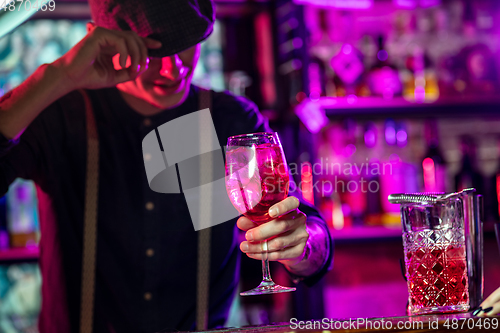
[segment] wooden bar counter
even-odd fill
[[[474,317],[470,313],[448,314],[440,314],[416,316],[410,316],[366,319],[360,318],[354,318],[350,320],[342,319],[329,319],[305,321],[300,322],[293,320],[289,323],[281,323],[276,325],[253,327],[233,328],[229,328],[207,331],[213,333],[224,333],[228,332],[245,333],[258,333],[271,332],[276,333],[309,332],[325,333],[332,332],[417,332],[421,333],[430,332],[436,333],[467,332],[500,332],[500,317],[482,318]]]

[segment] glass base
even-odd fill
[[[243,292],[240,293],[241,296],[257,295],[270,294],[287,292],[291,292],[296,290],[296,288],[294,287],[286,287],[275,284],[272,280],[270,281],[262,281],[259,286],[253,289]]]
[[[467,304],[460,304],[462,305],[445,306],[427,307],[416,309],[410,309],[411,316],[412,315],[435,314],[442,313],[448,313],[465,312],[469,310],[469,305]]]

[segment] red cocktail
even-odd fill
[[[280,146],[275,144],[261,144],[253,147],[244,147],[228,148],[226,155],[227,162],[226,165],[226,188],[231,201],[237,210],[256,223],[264,223],[273,219],[269,217],[268,211],[271,206],[283,200],[287,197],[289,184],[289,177]]]
[[[287,165],[277,133],[256,133],[229,137],[226,152],[226,189],[231,202],[238,211],[254,222],[261,224],[271,221],[268,211],[273,205],[283,200],[287,197],[289,185],[289,175]],[[256,295],[293,291],[296,289],[277,285],[272,281],[269,271],[266,240],[261,244],[264,252],[262,262],[263,280],[259,286],[239,295]]]

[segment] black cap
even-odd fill
[[[159,49],[150,49],[148,53],[152,57],[164,57],[179,53],[206,39],[212,32],[215,19],[215,8],[212,0],[89,0],[92,19],[97,26],[110,29],[127,31],[132,30],[142,37],[149,37],[161,42],[163,46]]]

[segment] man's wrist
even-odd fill
[[[309,240],[308,240],[304,248],[304,254],[301,260],[296,263],[289,265],[291,264],[285,264],[286,269],[291,273],[297,276],[308,275],[310,274],[306,274],[309,270],[310,262],[308,261],[311,255],[311,248]]]
[[[55,91],[62,92],[61,96],[56,96],[56,99],[65,95],[70,92],[79,88],[75,84],[74,80],[69,77],[61,64],[61,60],[59,59],[52,63],[43,65],[40,67],[44,67],[44,72],[43,76],[46,81],[50,82]]]
[[[306,243],[303,259],[294,265],[285,265],[288,271],[299,279],[302,279],[313,275],[322,269],[328,257],[329,246],[328,237],[325,233],[326,231],[319,225],[313,221],[307,221],[308,231],[310,236]]]

